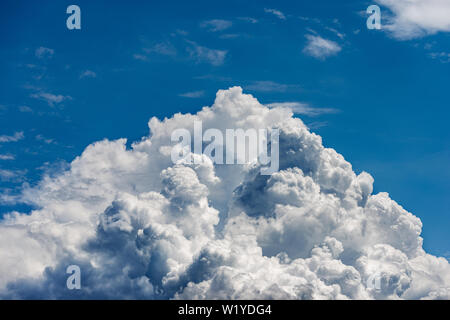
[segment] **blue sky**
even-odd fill
[[[424,248],[431,253],[448,256],[450,249],[448,230],[450,226],[449,169],[450,152],[448,122],[449,117],[450,43],[449,33],[441,30],[405,37],[388,30],[367,30],[365,9],[373,2],[359,1],[194,1],[76,1],[4,1],[0,4],[0,186],[2,195],[18,194],[24,184],[36,184],[44,174],[61,171],[91,143],[98,140],[125,137],[131,142],[148,134],[147,120],[152,116],[163,118],[178,112],[195,112],[203,106],[212,104],[217,90],[239,85],[266,104],[293,102],[299,107],[299,117],[323,138],[324,144],[337,150],[353,165],[356,172],[367,171],[375,177],[375,192],[386,191],[403,207],[419,217],[423,223]],[[66,25],[66,7],[75,3],[81,8],[82,30],[67,30]],[[1,203],[0,213],[31,210],[25,204]],[[382,5],[382,24],[391,22],[394,13]]]

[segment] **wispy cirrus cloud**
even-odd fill
[[[278,18],[282,20],[286,20],[286,17],[283,12],[280,11],[276,9],[266,8],[263,10],[267,13],[270,13],[274,15]]]
[[[233,39],[237,38],[241,36],[241,34],[235,33],[230,33],[228,34],[223,34],[218,38],[225,39]]]
[[[228,51],[226,50],[213,49],[198,45],[198,44],[192,41],[187,42],[191,45],[187,49],[191,57],[198,62],[205,62],[210,64],[214,66],[218,66],[223,65]]]
[[[73,99],[69,96],[65,96],[60,94],[54,94],[46,92],[38,92],[30,95],[30,97],[36,99],[44,101],[50,106],[52,107],[66,100],[70,100]]]
[[[433,52],[428,55],[433,59],[438,60],[443,63],[450,63],[450,52]]]
[[[201,91],[196,91],[188,92],[180,94],[179,95],[179,96],[189,98],[196,98],[203,97],[205,93],[202,89]]]
[[[238,17],[239,20],[247,22],[254,24],[258,23],[258,19],[251,17]]]
[[[338,30],[334,28],[330,27],[325,27],[325,29],[333,33],[342,40],[343,39],[344,39],[346,35]]]
[[[81,73],[79,78],[81,79],[86,78],[96,78],[97,76],[97,75],[94,71],[88,70],[86,70]]]
[[[146,61],[148,60],[147,56],[142,54],[133,54],[133,57],[135,60]]]
[[[332,114],[340,112],[340,109],[330,108],[319,108],[311,107],[309,104],[300,102],[276,102],[265,105],[271,108],[275,108],[279,107],[291,109],[294,114],[303,115],[312,117],[319,116],[325,114]]]
[[[46,144],[50,144],[54,143],[54,139],[51,139],[47,138],[40,134],[39,134],[35,136],[35,139],[38,141],[44,142]]]
[[[187,36],[189,33],[188,31],[181,29],[176,29],[175,32],[171,33],[171,36],[175,36],[179,35],[183,36]]]
[[[18,182],[22,181],[24,177],[27,172],[26,170],[14,170],[0,169],[0,181],[11,181]]]
[[[178,53],[177,52],[176,48],[169,42],[160,42],[148,47],[144,48],[143,51],[148,54],[152,53],[156,53],[162,55],[170,56],[174,56]]]
[[[16,142],[21,140],[25,138],[23,130],[18,132],[16,132],[12,135],[1,135],[0,138],[0,143]]]
[[[312,121],[314,122],[305,123],[308,127],[309,128],[315,130],[328,126],[330,124],[326,121]]]
[[[0,154],[0,160],[14,160],[15,158],[15,156],[11,154]]]
[[[224,82],[228,82],[232,81],[232,78],[227,76],[212,74],[204,74],[206,75],[196,76],[195,75],[194,79],[201,80],[208,80]]]
[[[53,57],[54,53],[54,49],[49,48],[41,46],[35,50],[35,56],[40,59],[49,59]]]
[[[33,113],[33,111],[30,107],[26,106],[19,106],[18,108],[20,112],[25,113]]]
[[[174,57],[177,55],[177,51],[175,47],[172,43],[168,42],[160,42],[144,47],[142,50],[142,52],[133,54],[133,57],[135,60],[146,61],[150,60],[149,56],[152,54],[156,54],[165,56]]]
[[[245,89],[253,91],[262,92],[285,92],[291,89],[295,89],[297,90],[301,88],[297,85],[295,85],[279,83],[272,81],[252,81],[250,84],[245,86]]]
[[[212,32],[216,32],[225,30],[229,28],[233,25],[232,21],[219,19],[211,19],[213,20],[208,20],[201,23],[200,25],[202,28],[206,28],[210,31]]]
[[[306,54],[320,60],[324,60],[329,57],[333,56],[339,53],[342,49],[338,43],[321,37],[322,36],[308,34],[306,37],[308,41],[302,52]]]

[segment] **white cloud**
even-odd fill
[[[280,19],[282,20],[286,20],[286,18],[284,14],[280,11],[275,9],[266,8],[263,10],[267,13],[270,13],[274,15]]]
[[[10,136],[6,135],[1,135],[0,138],[0,143],[11,142],[16,142],[20,140],[24,139],[24,135],[23,131],[19,131],[21,132],[15,132],[14,135]]]
[[[433,59],[434,59],[438,60],[443,63],[450,63],[450,52],[432,52],[428,55]]]
[[[175,35],[176,34],[180,35],[185,36],[189,34],[186,30],[178,29],[175,31]]]
[[[0,154],[0,160],[13,160],[15,159],[14,155],[8,154]]]
[[[205,21],[201,23],[201,27],[206,28],[210,29],[208,30],[214,32],[226,30],[232,26],[232,22],[228,20],[216,19],[211,20]]]
[[[19,106],[19,111],[23,113],[32,113],[33,111],[30,107],[26,106]]]
[[[189,98],[198,98],[204,96],[205,92],[203,91],[193,91],[191,92],[187,92],[179,95],[179,96]]]
[[[315,116],[317,116],[325,114],[329,114],[338,113],[339,111],[338,109],[330,108],[316,108],[312,107],[305,103],[297,102],[279,102],[277,103],[266,104],[269,108],[273,108],[278,107],[287,108],[291,110],[296,114],[314,117]]]
[[[314,121],[306,124],[308,127],[309,128],[314,130],[322,128],[328,126],[329,123],[326,121]]]
[[[420,37],[433,34],[440,32],[450,32],[450,1],[446,0],[376,0],[376,2],[389,8],[394,16],[387,19],[388,24],[381,26],[392,33],[394,37],[402,40]],[[382,15],[383,18],[383,10]]]
[[[258,23],[258,20],[256,18],[250,17],[240,17],[237,19],[254,24]]]
[[[51,144],[55,142],[53,141],[55,140],[47,138],[40,134],[39,134],[35,136],[35,138],[37,141],[41,141],[47,144]]]
[[[168,56],[175,56],[177,52],[175,48],[171,43],[167,42],[160,42],[162,43],[157,43],[152,46],[148,48],[145,48],[142,50],[148,54],[151,53],[155,53]]]
[[[140,54],[133,54],[133,58],[136,60],[146,61],[148,60],[147,56]]]
[[[80,79],[87,78],[96,78],[97,76],[98,75],[94,72],[90,70],[86,70],[80,74]]]
[[[344,39],[346,35],[343,33],[342,33],[336,29],[334,28],[329,27],[325,27],[325,29],[333,33],[341,39]]]
[[[9,180],[15,177],[16,176],[14,172],[13,171],[0,169],[0,180]]]
[[[19,198],[37,208],[29,214],[11,213],[0,222],[0,298],[97,298],[275,299],[450,299],[450,266],[446,259],[429,255],[422,248],[421,221],[392,200],[387,193],[373,194],[373,178],[367,173],[355,174],[350,163],[334,150],[323,146],[321,137],[309,131],[300,119],[292,117],[292,112],[284,107],[266,108],[250,95],[243,94],[240,87],[218,91],[214,104],[194,114],[177,114],[163,121],[153,118],[149,121],[150,135],[128,147],[125,139],[100,141],[92,144],[61,173],[44,177],[36,187],[25,186]],[[280,171],[269,176],[261,176],[258,165],[214,165],[208,157],[199,155],[204,161],[199,165],[173,164],[170,159],[171,134],[177,127],[192,130],[194,121],[202,121],[204,128],[231,129],[235,128],[248,129],[280,128]],[[80,265],[82,273],[82,289],[70,291],[65,288],[66,267],[73,264]],[[376,274],[379,278],[381,286],[379,291],[366,284]],[[12,195],[0,195],[5,202]]]
[[[30,97],[40,100],[41,100],[45,101],[48,105],[53,107],[54,106],[66,100],[70,100],[73,99],[69,96],[66,96],[58,94],[56,95],[51,93],[45,92],[38,92],[30,95]]]
[[[325,39],[319,36],[310,35],[306,35],[308,42],[303,51],[306,54],[318,59],[323,60],[331,56],[335,55],[341,51],[339,44],[333,41]]]
[[[54,50],[50,48],[42,47],[40,47],[35,50],[35,56],[40,59],[47,59],[52,58],[54,54]]]
[[[299,87],[300,86],[273,82],[275,81],[252,81],[249,85],[245,86],[246,89],[258,92],[284,92],[290,89],[298,89]]]
[[[199,62],[206,62],[214,66],[219,66],[223,64],[228,51],[224,50],[212,49],[202,46],[201,46],[194,42],[188,41],[191,46],[187,49],[193,59],[197,60]]]
[[[22,170],[12,170],[0,169],[0,181],[11,181],[18,182],[22,181],[23,178],[26,173],[26,171]]]
[[[165,56],[174,57],[177,55],[177,51],[175,47],[169,42],[160,42],[152,45],[148,47],[146,47],[142,49],[143,53],[137,53],[133,54],[133,58],[136,60],[144,61],[148,61],[149,59],[149,55],[152,54],[157,54]],[[178,30],[177,32],[178,34],[182,34],[182,30]]]
[[[233,39],[237,38],[241,36],[241,34],[223,34],[218,37],[221,39]]]

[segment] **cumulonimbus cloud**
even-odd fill
[[[422,247],[421,220],[405,210],[385,193],[373,194],[373,178],[366,172],[355,174],[350,163],[334,150],[323,146],[321,137],[313,133],[287,108],[267,108],[238,87],[218,91],[214,104],[194,114],[178,114],[163,121],[153,118],[149,122],[151,134],[127,148],[125,139],[100,141],[90,145],[71,164],[69,169],[51,177],[45,177],[37,186],[24,188],[20,199],[37,207],[29,214],[11,212],[0,222],[0,298],[87,298],[288,299],[450,299],[450,267],[446,259],[427,254]],[[204,161],[196,164],[173,164],[170,159],[171,133],[178,128],[192,130],[194,121],[202,121],[204,128],[231,129],[279,128],[280,171],[268,176],[262,176],[257,164],[241,165],[216,165],[203,155]],[[70,265],[79,265],[81,272],[81,290],[68,290],[66,268]]]

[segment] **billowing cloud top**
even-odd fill
[[[37,186],[23,190],[22,200],[39,207],[29,215],[14,212],[6,216],[0,224],[0,298],[97,298],[278,299],[389,299],[450,298],[450,268],[447,260],[427,254],[422,248],[421,221],[392,200],[387,193],[372,194],[373,179],[368,173],[354,174],[351,165],[337,152],[322,145],[321,137],[313,133],[287,108],[266,108],[250,95],[243,94],[241,88],[235,87],[226,90],[219,90],[213,107],[205,107],[196,114],[177,114],[163,121],[153,118],[148,122],[151,134],[127,149],[125,139],[100,141],[91,145],[71,163],[70,169],[56,176],[44,178]],[[171,133],[178,128],[192,129],[194,121],[202,121],[204,128],[230,129],[235,128],[280,128],[280,171],[268,176],[260,175],[259,165],[215,165],[206,156],[202,164],[173,164],[170,159]],[[82,270],[82,290],[66,289],[66,267],[77,264]]]

